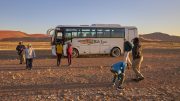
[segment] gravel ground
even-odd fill
[[[167,101],[179,101],[180,99],[180,54],[180,49],[146,49],[143,51],[144,55],[144,62],[143,60],[141,71],[145,78],[142,82],[135,82],[132,80],[135,76],[131,68],[126,70],[126,78],[124,83],[125,89],[123,90],[116,90],[116,87],[111,87],[112,74],[109,70],[111,65],[112,64],[123,59],[123,57],[114,58],[107,55],[99,56],[101,55],[86,56],[82,56],[79,58],[73,58],[73,63],[69,68],[67,65],[67,59],[63,57],[61,67],[56,67],[56,59],[50,56],[50,51],[46,50],[47,51],[40,50],[36,51],[38,57],[34,61],[32,70],[26,70],[24,64],[22,65],[18,64],[17,56],[15,51],[0,51],[0,101],[132,101],[142,100],[149,101],[156,101],[160,100]]]

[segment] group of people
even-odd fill
[[[19,57],[20,63],[21,64],[26,63],[26,69],[30,70],[32,69],[33,59],[36,57],[34,49],[33,49],[31,44],[28,44],[26,48],[24,44],[23,46],[23,42],[21,41],[20,40],[19,45],[17,45],[16,50]],[[58,42],[56,46],[56,50],[57,62],[57,66],[60,66],[61,64],[61,59],[63,52],[63,47],[62,42]],[[66,52],[67,50],[68,65],[69,66],[71,65],[72,51],[72,47],[71,43],[68,43],[67,49]]]
[[[116,63],[112,65],[110,70],[114,75],[112,82],[113,82],[113,86],[115,86],[115,82],[117,78],[119,82],[117,89],[123,89],[124,87],[123,88],[123,84],[125,77],[125,73],[126,67],[132,67],[132,68],[136,75],[136,78],[132,80],[139,81],[140,81],[144,79],[144,76],[141,74],[140,69],[142,61],[143,61],[142,48],[139,38],[138,39],[137,37],[132,40],[133,42],[133,47],[132,45],[129,41],[125,40],[124,45],[124,61],[121,61]],[[132,63],[129,57],[129,55],[132,50]]]
[[[63,46],[62,42],[58,42],[56,46],[56,50],[57,60],[57,66],[60,66],[61,64],[61,59],[63,52]],[[68,60],[68,66],[72,65],[71,64],[72,56],[72,51],[73,49],[71,43],[68,43],[67,46],[66,52]]]
[[[18,56],[19,54],[20,64],[26,63],[26,69],[27,69],[31,70],[32,68],[33,58],[35,58],[36,57],[34,49],[33,49],[31,44],[28,44],[26,48],[24,44],[23,46],[23,42],[21,41],[20,40],[19,45],[18,44],[16,48],[17,52]]]
[[[126,67],[132,67],[132,68],[136,75],[135,81],[140,81],[144,79],[144,76],[141,74],[140,69],[142,61],[143,61],[142,48],[139,38],[137,38],[137,37],[132,40],[133,42],[133,46],[129,41],[125,40],[124,45],[124,61],[121,61],[116,63],[112,65],[110,70],[114,75],[112,82],[113,82],[113,86],[115,86],[116,79],[118,79],[119,82],[117,90],[118,89],[124,89],[123,84],[125,77],[125,73]],[[20,41],[18,47],[17,45],[16,49],[19,56],[20,62],[21,65],[24,61],[26,64],[26,69],[32,70],[33,57],[34,59],[36,57],[34,49],[33,49],[31,44],[28,44],[27,47],[24,46],[22,41]],[[57,65],[58,66],[62,65],[61,64],[61,58],[63,54],[63,45],[61,41],[59,42],[57,42],[56,47]],[[66,49],[68,61],[68,66],[72,65],[71,64],[72,52],[73,49],[71,43],[68,43],[67,45],[67,49]],[[132,50],[132,63],[129,56],[129,55]]]

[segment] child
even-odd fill
[[[68,63],[69,67],[71,64],[72,52],[73,48],[72,50],[72,46],[71,43],[68,43],[67,50]]]
[[[26,68],[30,70],[32,69],[33,58],[35,58],[36,57],[35,52],[31,45],[32,44],[28,44],[26,49],[25,50],[26,64]]]
[[[56,48],[57,61],[57,66],[59,66],[61,62],[62,52],[63,54],[63,47],[61,43],[59,43],[61,42],[57,43]]]
[[[115,86],[116,77],[117,79],[118,77],[119,84],[117,89],[123,89],[123,86],[122,85],[124,81],[125,77],[125,69],[127,65],[125,62],[121,62],[121,61],[117,63],[116,63],[111,66],[111,71],[114,75],[113,82],[113,86]]]

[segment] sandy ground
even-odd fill
[[[141,71],[145,78],[144,80],[139,82],[135,82],[132,80],[135,76],[131,68],[126,70],[126,78],[124,83],[125,89],[123,90],[116,90],[116,87],[113,88],[111,85],[112,77],[112,73],[108,70],[110,69],[110,65],[118,61],[122,61],[123,57],[114,58],[107,55],[101,56],[82,56],[79,58],[73,58],[72,66],[68,67],[66,58],[62,58],[62,66],[57,68],[56,63],[56,59],[51,56],[50,51],[46,50],[45,51],[41,50],[36,50],[37,57],[34,61],[32,70],[26,70],[24,64],[22,65],[18,64],[17,56],[15,51],[0,51],[0,101],[131,101],[131,100],[135,101],[139,100],[146,101],[156,101],[160,100],[167,101],[179,101],[180,99],[180,49],[143,49],[144,58],[144,62],[143,60]]]

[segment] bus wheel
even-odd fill
[[[118,48],[116,47],[112,49],[111,52],[111,56],[115,57],[119,57],[121,54],[121,50]]]
[[[79,53],[77,49],[73,48],[72,57],[75,58],[79,56]]]

